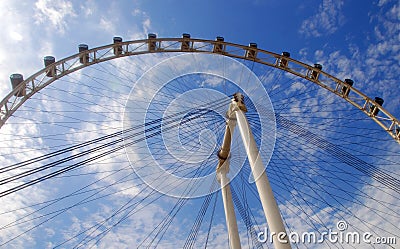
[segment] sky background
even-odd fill
[[[372,98],[379,96],[385,100],[384,107],[396,117],[400,118],[400,7],[399,2],[395,0],[364,1],[360,0],[343,0],[265,1],[261,0],[205,1],[178,1],[174,0],[156,1],[83,1],[49,0],[25,1],[1,0],[0,5],[0,79],[4,79],[0,89],[0,97],[11,92],[10,73],[22,73],[25,78],[43,68],[43,56],[51,55],[59,59],[78,53],[78,44],[85,43],[91,48],[112,43],[112,36],[121,36],[125,40],[145,39],[148,33],[155,33],[159,37],[181,37],[182,33],[190,33],[191,37],[214,40],[216,36],[223,36],[226,41],[246,45],[251,42],[256,42],[259,48],[278,53],[288,50],[293,58],[308,64],[321,63],[325,71],[340,79],[353,78],[354,86]],[[387,211],[395,224],[400,218],[396,214],[400,206],[398,194],[379,188],[368,188],[370,182],[358,182],[353,193],[345,186],[345,190],[355,194],[366,208],[355,205],[349,206],[349,210],[333,212],[329,207],[304,197],[307,201],[320,209],[314,217],[315,207],[302,203],[286,202],[279,189],[278,177],[271,173],[271,180],[278,190],[278,198],[288,222],[296,229],[300,229],[304,224],[296,218],[303,215],[298,208],[311,217],[325,219],[327,227],[334,227],[336,220],[329,220],[329,216],[344,217],[356,227],[366,229],[356,217],[371,216],[370,223],[399,235],[388,217],[382,218],[381,212],[386,212],[376,201],[377,197],[394,206],[393,210]],[[132,186],[128,180],[111,189],[122,191],[106,202],[90,202],[77,211],[72,211],[53,222],[15,240],[11,246],[17,248],[50,248],[110,214],[114,209],[122,206],[129,197],[140,192],[140,186]],[[96,247],[103,248],[118,247],[122,248],[137,244],[144,239],[169,211],[175,201],[167,199],[160,202],[151,203],[136,216],[109,233]],[[46,143],[46,138],[34,138],[35,134],[57,133],[57,128],[36,127],[33,123],[28,122],[18,126],[19,119],[9,119],[15,123],[3,128],[1,137],[3,150],[0,160],[4,166],[21,159],[41,155],[43,151],[27,151],[26,148],[43,148]],[[29,205],[56,198],[56,193],[69,193],[71,185],[81,186],[80,178],[69,180],[59,180],[58,184],[36,187],[31,191],[5,199],[1,209],[2,225],[18,220],[32,210]],[[356,150],[356,155],[370,163],[378,163],[398,174],[398,145],[389,139],[384,139],[384,144],[389,152],[378,150],[367,155],[362,152],[380,147],[376,144],[360,145],[350,143],[351,137],[345,138],[344,148]],[[198,208],[203,200],[196,200],[188,203],[181,213],[180,220],[174,222],[160,248],[174,248],[174,244],[185,240],[183,235],[193,226],[193,214],[190,207]],[[57,116],[45,111],[61,111],[72,107],[61,102],[52,102],[46,96],[62,99],[61,86],[65,83],[61,80],[44,91],[38,107],[42,112],[35,114],[39,120],[57,120]],[[223,214],[216,218],[212,248],[226,248],[226,234]],[[33,225],[37,221],[24,218],[25,223],[16,225],[4,231],[0,237],[0,243]],[[89,134],[65,134],[68,142],[84,141],[99,136],[93,132]],[[107,125],[118,127],[121,109],[110,107],[115,112],[107,114],[113,122]],[[145,57],[146,65],[132,65],[124,61],[119,63],[144,72],[154,61]],[[126,164],[124,155],[104,161],[116,168]],[[109,94],[117,99],[116,93],[124,93],[122,100],[131,91],[128,84],[115,87],[115,92]],[[302,82],[296,82],[281,96],[290,96],[303,88]],[[96,185],[98,189],[123,177],[123,172],[117,176],[109,177]],[[59,203],[45,212],[60,210],[64,206],[83,199],[78,198]],[[333,103],[329,95],[316,96],[316,103]],[[297,158],[289,151],[277,151],[276,157]],[[317,149],[309,151],[307,144],[293,144],[309,154],[317,154]],[[78,73],[68,82],[94,79]],[[95,130],[102,126],[90,123],[81,125],[80,129]],[[88,87],[71,84],[71,92],[85,91]],[[105,171],[90,177],[92,182],[106,176]],[[92,164],[84,173],[100,171],[98,166]],[[65,243],[66,248],[76,245],[82,237]],[[96,99],[100,107],[108,104],[107,98]],[[253,209],[260,226],[264,224],[260,213]],[[326,130],[323,136],[329,138],[336,130]],[[298,110],[301,99],[287,110]],[[98,108],[94,105],[89,107],[95,117]],[[296,196],[304,192],[291,189],[291,195]],[[13,131],[21,138],[29,138],[13,141]],[[199,237],[204,238],[207,229],[202,227]],[[365,116],[355,114],[353,123]],[[20,150],[25,152],[19,156],[11,153]],[[221,215],[223,210],[220,204],[216,209]],[[380,211],[371,215],[371,207]],[[22,208],[10,215],[7,211]],[[343,180],[353,180],[347,176],[343,173]],[[302,121],[312,123],[310,116]],[[368,123],[363,126],[365,132],[370,127]],[[329,194],[336,190],[327,186]],[[270,81],[267,74],[258,73]],[[379,128],[373,123],[371,131]],[[24,199],[29,192],[31,200]],[[70,100],[78,101],[82,95]],[[258,201],[249,197],[252,204]],[[239,223],[240,228],[245,228],[245,224]],[[317,172],[305,172],[311,176]],[[277,75],[271,70],[270,77]],[[294,121],[302,122],[301,116]],[[337,117],[331,112],[329,118]],[[343,102],[336,105],[343,108]],[[242,232],[241,236],[246,237],[246,232]],[[284,148],[279,143],[276,148]],[[103,226],[113,224],[113,220]],[[100,77],[104,72],[97,71]],[[380,141],[376,136],[373,141]],[[386,165],[381,163],[391,161]]]
[[[126,40],[145,38],[147,33],[151,32],[163,37],[179,37],[183,33],[189,33],[195,38],[213,39],[217,36],[223,36],[226,40],[241,44],[256,42],[260,48],[275,52],[288,51],[292,53],[292,57],[308,63],[320,62],[326,71],[337,76],[351,77],[359,88],[369,95],[377,94],[390,101],[392,106],[400,103],[396,97],[399,60],[399,12],[397,2],[385,0],[360,2],[356,0],[344,1],[317,1],[307,0],[300,3],[293,1],[232,1],[228,3],[223,1],[187,1],[183,3],[175,1],[87,1],[81,2],[40,0],[15,2],[11,1],[2,1],[1,15],[2,19],[1,28],[3,35],[1,46],[1,74],[5,80],[11,73],[18,72],[29,75],[41,68],[43,55],[52,55],[58,58],[63,58],[76,52],[76,44],[85,43],[92,47],[110,43],[114,35],[122,36]],[[10,89],[5,86],[1,88],[2,96],[6,94]],[[398,112],[394,106],[391,111]]]

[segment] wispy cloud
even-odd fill
[[[299,32],[307,37],[311,36],[318,37],[335,33],[339,27],[343,25],[344,20],[344,16],[341,11],[344,4],[343,0],[325,0],[318,6],[318,11],[315,15],[311,16],[304,21],[301,25]]]
[[[0,225],[0,244],[4,243],[18,235],[20,235],[19,239],[12,241],[9,245],[15,248],[22,248],[36,244],[35,240],[28,233],[24,233],[25,227],[34,225],[34,221],[30,217],[27,219],[21,218],[34,211],[34,209],[31,205],[42,202],[49,198],[49,191],[43,186],[40,187],[34,186],[32,188],[23,190],[19,193],[3,197],[1,199],[0,216],[1,214]],[[33,122],[29,121],[19,127],[7,125],[2,127],[2,141],[1,146],[2,154],[0,157],[0,166],[13,164],[18,161],[26,160],[43,154],[38,150],[32,149],[43,145],[41,139],[26,139],[29,137],[35,136],[38,132],[38,126]],[[0,186],[0,191],[4,191],[12,187],[19,185],[22,181],[15,181],[8,184],[4,184]],[[18,169],[11,172],[6,172],[1,174],[1,180],[19,173],[23,172],[23,169]],[[17,150],[26,151],[23,153],[16,153]],[[17,138],[26,138],[24,139],[15,139]]]
[[[57,54],[66,53],[67,48],[61,51],[59,47],[72,47],[76,53],[75,44],[60,42],[66,33],[74,39],[81,39],[85,35],[90,38],[89,42],[103,43],[104,37],[111,42],[110,36],[118,32],[127,39],[143,39],[156,23],[150,18],[153,14],[133,7],[132,15],[134,20],[127,21],[121,16],[118,7],[111,11],[98,12],[100,8],[108,9],[110,3],[98,4],[94,1],[88,1],[79,5],[74,2],[63,0],[54,1],[46,0],[38,0],[30,9],[35,9],[35,13],[23,14],[19,12],[23,7],[19,5],[19,1],[4,1],[0,2],[0,12],[4,21],[0,22],[0,27],[5,35],[0,47],[0,77],[5,81],[11,72],[21,70],[26,77],[36,69],[42,66],[41,57],[53,51],[53,45]],[[351,76],[360,83],[357,87],[370,88],[372,92],[385,88],[383,92],[386,101],[384,106],[397,106],[394,98],[398,92],[397,80],[399,76],[398,24],[397,26],[399,6],[395,5],[372,20],[379,21],[375,28],[375,42],[368,45],[368,52],[353,44],[349,44],[352,56],[340,50],[330,51],[322,50],[312,51],[312,47],[302,50],[303,57],[312,56],[324,65],[324,68],[341,78]],[[137,194],[137,187],[122,191],[132,185],[131,181],[109,187],[109,191],[121,191],[107,199],[106,205],[93,207],[88,204],[81,210],[75,209],[64,216],[69,221],[60,226],[61,219],[46,225],[45,232],[39,236],[28,235],[17,242],[16,247],[30,247],[43,241],[47,241],[49,247],[55,246],[64,229],[69,236],[74,235],[85,227],[112,216],[112,210],[120,207],[122,202]],[[161,205],[153,204],[111,231],[97,247],[125,247],[133,245],[147,236],[169,210]],[[316,9],[317,13],[303,22],[301,32],[306,36],[318,37],[336,32],[343,23],[342,7],[345,1],[324,0],[322,4]],[[0,212],[20,208],[25,208],[21,213],[15,212],[8,216],[2,214],[1,225],[17,220],[26,212],[33,211],[25,206],[51,199],[46,189],[30,188],[36,195],[28,200],[21,194],[5,200],[0,208]],[[10,125],[2,128],[1,140],[11,140],[1,146],[9,148],[3,154],[11,153],[13,148],[42,147],[42,144],[33,144],[34,140],[27,139],[25,144],[20,144],[23,140],[12,140],[19,135],[30,138],[37,136],[36,125],[28,122],[24,125]],[[85,177],[86,182],[100,179],[107,174],[101,170],[117,170],[119,162],[125,158],[123,154],[120,158],[108,158],[103,162],[109,167],[103,168],[104,164],[93,164],[84,169],[83,173],[99,172],[91,178]],[[82,124],[76,127],[80,130],[104,131],[108,127],[120,127],[119,115],[122,111],[116,106],[107,117],[114,122],[95,124]],[[214,248],[226,248],[226,229],[223,222],[213,225],[212,239],[209,245]],[[174,248],[182,243],[182,235],[187,231],[181,223],[176,225],[162,248]],[[109,98],[123,99],[122,95],[115,96],[108,91],[107,98],[93,97],[94,105],[86,107],[93,113],[84,118],[96,118],[95,113],[101,113],[100,106],[107,106],[110,102]],[[97,133],[83,134],[75,133],[71,127],[71,134],[75,134],[63,143],[70,142],[84,141],[96,137]],[[53,102],[42,101],[44,111],[72,111],[70,106],[55,107]],[[28,226],[16,227],[0,234],[1,239],[16,235],[20,231],[26,230]],[[79,91],[96,96],[96,92],[79,84],[74,86],[69,82],[70,90]],[[127,63],[118,67],[126,69],[111,82],[118,81],[128,72],[138,72]],[[359,210],[356,214],[360,217],[371,214],[367,207],[360,209],[360,205],[355,205],[352,209]],[[293,222],[293,226],[301,228],[301,221],[296,214],[290,213],[289,221]],[[117,182],[117,176],[107,178],[94,188]],[[328,214],[333,210],[323,210],[317,214],[325,220],[329,220]],[[63,181],[58,179],[57,184],[50,185],[57,195],[66,189],[55,190]],[[0,156],[0,161],[4,166],[20,160],[13,158],[4,161]],[[71,22],[81,11],[84,23]],[[364,191],[377,199],[381,197],[379,191],[373,192]],[[11,88],[1,86],[0,93],[3,97]],[[147,62],[140,65],[142,71],[155,63]],[[369,203],[368,199],[359,199],[368,206],[376,205],[376,202]],[[299,82],[290,89],[294,91],[302,88]],[[293,112],[301,112],[300,107],[292,104]],[[378,6],[388,6],[388,1],[380,0]],[[316,214],[306,205],[304,209],[310,215]],[[317,106],[315,99],[303,105]],[[376,223],[383,227],[381,218],[376,216]],[[47,24],[55,32],[46,34]],[[49,116],[45,119],[53,122],[55,115]],[[377,80],[380,74],[385,74],[385,79]],[[399,205],[387,196],[386,201]],[[188,220],[186,229],[192,225],[192,220]],[[214,85],[219,82],[207,81],[208,85]],[[28,159],[35,155],[24,154]],[[108,222],[106,226],[111,227],[114,223]],[[290,206],[301,214],[300,209]],[[90,209],[87,213],[83,213],[84,208]],[[98,90],[99,85],[91,84]],[[7,137],[3,133],[14,134]],[[78,29],[83,33],[75,34]],[[11,8],[19,11],[7,11]],[[17,48],[11,52],[10,47]],[[223,217],[222,208],[219,213]],[[115,65],[123,63],[116,61]],[[32,222],[28,225],[37,225]],[[103,25],[97,25],[103,21]],[[33,32],[39,30],[44,32]]]
[[[320,63],[324,66],[324,70],[340,79],[351,78],[355,81],[355,87],[359,89],[372,98],[379,96],[385,99],[384,107],[391,111],[395,116],[399,117],[400,113],[398,107],[400,103],[398,98],[399,94],[398,81],[400,69],[400,58],[399,54],[400,50],[399,39],[400,27],[398,24],[399,3],[391,4],[387,3],[377,13],[370,16],[371,33],[367,34],[366,37],[357,37],[357,39],[365,39],[368,43],[364,46],[354,41],[348,41],[348,45],[340,49],[331,50],[325,46],[321,49],[310,51],[309,48],[305,48],[300,51],[303,61],[309,61],[312,56],[311,60]]]
[[[68,19],[73,18],[77,16],[73,7],[73,5],[70,1],[58,0],[53,1],[51,0],[38,0],[35,4],[36,10],[35,14],[35,18],[37,22],[42,24],[46,23],[50,23],[52,27],[63,34],[68,27]]]

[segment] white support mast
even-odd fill
[[[235,97],[230,106],[230,110],[234,110],[238,126],[246,151],[259,195],[269,228],[270,235],[272,236],[275,249],[289,249],[291,248],[279,209],[275,199],[268,179],[266,174],[265,169],[254,138],[244,113],[247,109],[243,101],[243,95],[240,93],[235,93]],[[236,105],[233,109],[232,105]]]
[[[231,249],[240,249],[241,247],[240,239],[238,230],[236,217],[233,204],[231,191],[227,174],[229,171],[229,159],[231,143],[232,134],[236,124],[235,120],[231,118],[235,114],[229,111],[228,110],[227,115],[228,120],[227,120],[223,143],[220,150],[218,154],[219,160],[217,168],[217,178],[221,185],[221,189],[223,200],[225,214],[230,246]]]
[[[237,225],[229,182],[227,175],[229,171],[229,159],[232,135],[236,124],[237,123],[243,141],[260,198],[265,216],[269,227],[270,236],[272,237],[275,249],[291,249],[291,247],[278,206],[274,197],[269,181],[265,172],[265,169],[254,138],[244,113],[248,111],[243,100],[243,95],[240,93],[236,93],[229,107],[227,114],[227,123],[222,146],[218,154],[219,160],[217,168],[217,178],[221,185],[227,226],[228,230],[230,246],[231,249],[241,248],[240,240]]]

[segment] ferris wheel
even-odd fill
[[[0,235],[0,245],[5,247],[70,248],[118,247],[141,248],[298,248],[358,248],[358,243],[338,243],[320,236],[328,231],[367,233],[373,238],[400,238],[399,224],[400,220],[400,122],[384,106],[384,99],[378,96],[369,97],[357,89],[357,83],[350,79],[339,79],[324,71],[321,64],[310,65],[292,58],[289,52],[275,53],[258,48],[256,43],[243,45],[226,42],[222,36],[213,40],[193,39],[188,33],[179,38],[160,38],[150,33],[147,39],[130,41],[115,36],[112,44],[90,49],[87,44],[79,44],[77,54],[58,60],[52,56],[43,57],[45,68],[26,78],[18,73],[10,75],[12,90],[0,103],[0,137],[2,144],[0,175]],[[301,235],[289,243],[269,242],[266,229],[292,235],[307,234],[310,241],[301,241]],[[364,243],[369,248],[380,248],[376,243]]]

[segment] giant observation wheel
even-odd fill
[[[225,42],[222,37],[212,40],[193,39],[187,33],[180,38],[158,38],[152,33],[147,39],[125,42],[116,36],[112,44],[91,49],[85,44],[79,45],[79,53],[58,61],[46,55],[44,68],[26,79],[20,74],[11,75],[13,89],[0,103],[0,130],[2,145],[0,176],[1,224],[0,245],[19,247],[119,247],[123,245],[141,248],[227,248],[229,243],[217,180],[204,182],[196,198],[186,198],[198,190],[191,179],[207,176],[214,172],[219,160],[217,154],[223,142],[227,109],[234,93],[245,90],[244,101],[247,107],[246,115],[261,153],[271,153],[267,173],[288,232],[315,232],[319,234],[336,227],[337,221],[344,221],[349,231],[399,238],[400,188],[399,171],[400,153],[400,123],[383,105],[383,98],[371,98],[362,93],[351,79],[339,79],[323,71],[320,64],[309,65],[292,58],[288,52],[278,54],[257,48],[257,44],[242,45]],[[230,158],[232,175],[230,186],[243,248],[274,248],[271,244],[262,242],[257,236],[267,225],[260,211],[261,207],[239,135],[233,138]],[[160,189],[146,181],[146,171],[153,162],[160,162],[167,172],[187,179],[181,196],[171,197],[162,193],[170,185],[160,185],[164,179],[152,179]],[[322,245],[328,248],[357,248],[357,244],[333,243],[325,239],[321,244],[292,243],[293,248],[311,248]],[[258,98],[259,88],[252,88],[254,75],[267,93],[273,108],[272,114],[262,106],[262,98]],[[263,149],[271,129],[262,125],[265,119],[275,121],[273,144]],[[136,122],[125,122],[132,117]],[[369,248],[380,247],[370,243]],[[187,64],[192,69],[185,71]],[[135,87],[141,82],[142,88]]]

